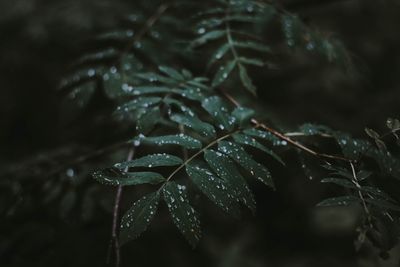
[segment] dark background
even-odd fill
[[[235,221],[213,208],[202,211],[204,236],[198,248],[193,251],[170,222],[164,209],[145,235],[122,249],[123,266],[359,266],[398,266],[398,254],[395,248],[389,260],[385,261],[378,258],[379,252],[367,245],[357,254],[353,246],[357,211],[346,209],[313,209],[315,204],[327,190],[316,181],[306,179],[296,163],[284,170],[275,167],[278,182],[278,193],[264,188],[255,188],[259,210],[254,218],[247,213],[242,220]],[[32,158],[46,158],[49,153],[57,155],[70,154],[74,147],[86,142],[84,133],[93,132],[80,123],[64,125],[59,120],[61,95],[56,89],[60,79],[69,68],[72,60],[82,52],[82,44],[96,33],[113,28],[121,17],[130,13],[134,7],[131,1],[91,0],[71,1],[20,0],[4,1],[0,5],[0,166],[7,175],[16,169],[32,176],[30,165]],[[280,66],[279,70],[267,71],[267,84],[258,85],[261,100],[270,112],[271,119],[286,127],[293,128],[305,122],[316,122],[360,136],[365,126],[383,130],[385,118],[399,116],[400,42],[398,29],[400,25],[400,5],[396,1],[338,0],[286,0],[281,2],[284,7],[299,14],[306,21],[324,31],[335,33],[352,53],[356,70],[353,75],[346,74],[337,67],[329,66],[311,57],[296,57]],[[58,217],[57,205],[41,206],[31,202],[24,210],[23,214],[12,218],[5,217],[0,220],[0,266],[105,266],[112,216],[106,212],[108,204],[94,215],[94,219],[82,223],[77,217],[82,212],[72,212],[68,215]],[[287,153],[285,159],[294,161],[294,155]],[[22,198],[21,202],[33,201]]]

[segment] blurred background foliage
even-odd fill
[[[120,25],[122,17],[135,13],[135,1],[111,0],[16,0],[0,2],[0,165],[1,171],[0,191],[0,265],[6,266],[105,266],[111,226],[110,213],[114,191],[93,182],[87,174],[103,162],[121,157],[113,152],[91,160],[84,166],[69,164],[84,161],[79,156],[91,152],[112,140],[113,133],[107,134],[113,126],[91,116],[97,105],[108,103],[96,103],[81,119],[65,125],[60,119],[61,94],[56,89],[62,76],[71,69],[72,60],[90,47],[89,37]],[[354,247],[355,231],[358,210],[343,208],[315,209],[314,205],[331,189],[303,175],[295,155],[289,151],[284,156],[290,167],[283,169],[277,165],[272,170],[276,177],[278,191],[274,192],[254,186],[258,209],[255,218],[246,213],[243,219],[234,221],[212,207],[202,211],[204,236],[198,248],[193,251],[167,219],[168,213],[163,209],[149,231],[138,240],[123,247],[123,266],[241,266],[399,266],[398,248],[393,248],[390,259],[382,260],[377,251],[367,244],[357,253]],[[340,38],[353,56],[355,69],[351,76],[318,58],[301,53],[275,56],[276,69],[255,71],[260,101],[269,112],[266,117],[283,127],[294,128],[305,122],[321,123],[357,136],[362,135],[365,126],[383,130],[385,118],[398,115],[400,56],[400,39],[397,31],[400,24],[400,6],[396,1],[348,0],[281,0],[280,5],[297,14],[310,25]],[[19,181],[10,187],[7,181],[11,178]],[[136,188],[126,192],[124,196],[135,195]],[[129,203],[128,196],[123,204],[125,210]]]

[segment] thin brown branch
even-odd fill
[[[120,204],[123,188],[120,184],[117,188],[114,205],[113,212],[112,230],[111,235],[111,247],[114,247],[115,259],[115,266],[118,267],[120,266],[121,259],[120,254],[120,247],[118,235],[119,214],[119,210]],[[134,153],[134,148],[132,147],[129,151],[126,161],[129,161],[133,159]],[[126,167],[124,171],[126,172],[128,171],[128,167]]]
[[[345,157],[334,155],[327,154],[318,152],[311,149],[285,135],[284,133],[281,133],[274,129],[260,122],[254,118],[250,120],[255,126],[261,128],[266,131],[272,134],[280,139],[285,141],[289,144],[317,157],[328,159],[332,159],[344,161],[349,162],[353,162],[354,160]],[[233,104],[238,107],[241,106],[239,102],[226,92],[222,90],[221,91],[221,92],[226,99],[227,99]]]
[[[360,184],[359,184],[357,176],[354,165],[351,161],[350,164],[349,162],[352,171],[352,175],[353,177],[352,181],[356,188],[360,199],[362,203],[365,214],[367,217],[368,223],[371,228],[373,227],[371,217],[371,215],[366,203],[363,193],[362,193]]]

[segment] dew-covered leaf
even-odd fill
[[[169,106],[172,107],[172,106],[177,108],[185,114],[185,116],[187,116],[191,117],[195,116],[195,114],[193,110],[187,106],[181,101],[175,99],[173,98],[167,97],[163,99],[163,102]]]
[[[139,97],[135,99],[125,103],[122,105],[117,107],[116,112],[129,112],[136,109],[141,108],[147,108],[157,104],[161,102],[162,98],[158,97]]]
[[[255,139],[253,137],[236,133],[232,135],[232,136],[235,141],[236,142],[240,144],[250,146],[258,149],[266,153],[275,159],[283,165],[285,165],[281,157],[280,157],[274,152],[270,149],[269,149],[260,143]]]
[[[251,120],[255,114],[255,111],[252,109],[247,108],[243,107],[236,107],[232,112],[232,116],[235,117],[240,127],[244,127],[249,125],[250,123],[251,125]]]
[[[317,206],[325,207],[330,206],[348,206],[354,203],[358,203],[359,201],[359,199],[353,196],[342,196],[338,197],[335,197],[327,199],[324,200],[317,204]]]
[[[214,174],[210,170],[196,166],[186,165],[186,171],[195,185],[212,201],[219,207],[228,213],[234,216],[234,217],[238,217],[240,213],[238,202],[237,202],[230,186],[226,181],[219,178]]]
[[[217,39],[225,35],[226,31],[224,30],[216,30],[212,31],[205,33],[191,43],[191,47],[194,48],[205,44],[210,41]]]
[[[207,98],[202,101],[202,106],[216,121],[216,125],[222,130],[232,130],[234,126],[235,122],[235,118],[231,116],[228,112],[228,108],[224,101],[219,97],[215,96],[212,96]]]
[[[288,14],[282,16],[282,25],[287,44],[289,47],[293,47],[297,45],[301,42],[302,38],[303,29],[303,25],[301,21],[297,16],[293,16],[293,15]]]
[[[197,213],[190,204],[188,198],[186,190],[186,186],[173,182],[167,182],[163,189],[163,193],[164,199],[167,205],[173,220],[175,224],[184,236],[193,247],[196,246],[201,236],[201,232],[200,223]]]
[[[148,72],[144,73],[135,73],[135,77],[136,77],[151,83],[155,83],[158,82],[170,85],[173,85],[177,83],[177,81],[176,80],[159,74],[152,72]]]
[[[154,128],[155,126],[160,120],[162,116],[161,115],[160,108],[157,106],[153,107],[153,108],[146,110],[146,113],[139,117],[137,121],[136,128],[139,133],[146,134]]]
[[[194,88],[190,87],[180,93],[181,96],[188,99],[202,102],[206,97],[202,91],[201,88]]]
[[[214,172],[221,178],[228,182],[232,187],[235,191],[236,196],[242,202],[254,213],[256,209],[256,205],[254,197],[245,180],[240,173],[235,164],[229,157],[219,152],[212,150],[206,150],[204,154],[204,158]]]
[[[105,93],[111,99],[119,97],[125,94],[125,92],[122,87],[124,83],[123,77],[120,72],[119,72],[115,66],[114,66],[110,68],[108,72],[103,75],[103,85]]]
[[[127,186],[131,185],[150,184],[157,184],[165,180],[163,176],[158,173],[152,172],[118,172],[110,170],[100,170],[96,171],[92,174],[94,179],[103,184],[109,185],[113,185],[117,186],[118,185]]]
[[[180,114],[172,114],[170,117],[171,120],[176,122],[177,123],[185,126],[189,128],[194,130],[195,132],[205,136],[207,137],[211,137],[215,136],[215,130],[213,126],[207,123],[202,121],[198,118],[197,117]]]
[[[214,77],[212,82],[212,86],[215,87],[219,85],[225,81],[229,76],[235,67],[237,62],[236,61],[234,58],[233,60],[229,60],[225,65],[220,66]]]
[[[164,153],[162,154],[153,154],[129,161],[124,162],[115,164],[114,167],[118,168],[119,169],[124,169],[128,167],[147,167],[152,168],[150,167],[169,166],[174,166],[182,164],[183,160],[175,156]]]
[[[178,145],[184,147],[188,149],[199,149],[202,147],[202,143],[198,140],[194,138],[184,134],[179,134],[177,135],[169,135],[153,137],[138,137],[139,139],[138,140],[143,143],[154,144],[161,146],[164,145]]]
[[[270,142],[274,145],[284,145],[288,144],[284,140],[282,141],[277,137],[271,133],[269,132],[264,131],[251,128],[252,129],[247,129],[243,130],[243,133],[247,135],[260,138]]]
[[[108,48],[100,51],[88,54],[83,55],[82,57],[77,60],[76,64],[82,64],[90,62],[97,61],[108,60],[117,56],[118,55],[118,51],[116,49],[112,48]]]
[[[136,239],[139,235],[145,231],[156,213],[160,196],[158,192],[153,192],[143,197],[135,202],[132,206],[125,214],[122,218],[120,228],[120,239],[121,245],[131,240]]]
[[[225,43],[219,47],[214,53],[211,58],[208,64],[208,67],[212,66],[215,62],[223,58],[227,52],[228,52],[231,47],[229,43]]]
[[[229,156],[240,165],[253,176],[258,180],[271,187],[274,188],[274,184],[270,173],[264,166],[253,160],[249,154],[240,146],[231,142],[225,141],[220,141],[218,144],[218,150],[223,153]]]
[[[133,96],[140,95],[150,94],[163,93],[181,93],[181,90],[168,88],[169,87],[157,86],[134,86],[129,89],[129,95],[135,95]]]

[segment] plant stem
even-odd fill
[[[120,266],[120,248],[118,236],[119,209],[123,188],[120,184],[117,188],[114,205],[113,212],[112,230],[111,235],[111,241],[114,247],[115,259],[115,266],[118,267]],[[128,155],[126,160],[129,161],[133,159],[134,153],[134,148],[132,147],[129,151]],[[128,172],[128,167],[126,167],[124,171],[124,172]]]
[[[201,154],[206,150],[214,145],[220,141],[230,137],[230,136],[239,131],[235,131],[231,133],[230,133],[216,139],[211,142],[206,146],[194,154],[175,169],[168,177],[164,183],[159,189],[158,191],[161,191],[162,189],[171,178],[184,167],[194,159]]]
[[[252,118],[251,121],[254,124],[256,128],[258,127],[274,135],[280,139],[285,141],[293,146],[294,146],[304,151],[317,157],[331,159],[339,160],[349,162],[354,162],[355,160],[340,156],[333,155],[322,153],[317,152],[293,140],[288,136],[287,136],[283,133],[281,133],[274,129],[260,122],[254,118]],[[240,103],[229,94],[222,90],[221,91],[221,92],[226,99],[227,99],[233,104],[238,107],[241,107]]]
[[[356,186],[359,197],[362,203],[365,214],[366,214],[369,225],[371,228],[373,227],[371,219],[371,216],[368,208],[363,194],[362,193],[360,184],[358,183],[358,179],[356,173],[354,165],[351,161],[349,164],[350,164],[352,172],[353,177],[352,181],[355,186]]]

